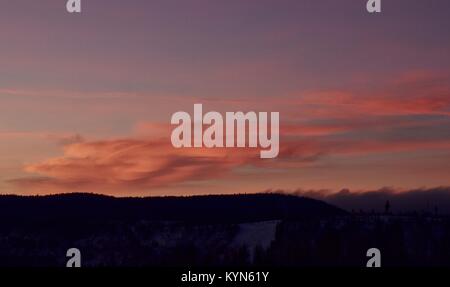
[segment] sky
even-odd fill
[[[200,0],[83,0],[81,14],[68,14],[65,9],[66,0],[0,0],[0,194],[47,194],[73,192],[90,192],[121,196],[185,195],[220,193],[252,193],[270,190],[317,190],[331,192],[346,189],[356,192],[387,187],[400,190],[450,186],[450,16],[450,2],[446,0],[406,0],[382,1],[382,13],[370,14],[365,10],[366,0],[232,0],[222,1]],[[258,151],[246,149],[175,149],[170,142],[172,113],[183,110],[192,114],[195,103],[201,103],[206,111],[232,112],[237,111],[280,112],[280,153],[277,159],[260,159]]]

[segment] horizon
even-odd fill
[[[222,198],[234,198],[266,196],[283,196],[295,198],[304,198],[323,202],[351,213],[370,213],[387,214],[386,205],[389,201],[389,215],[398,215],[413,214],[419,212],[424,212],[438,216],[445,216],[450,215],[450,187],[423,188],[411,190],[403,191],[385,187],[377,190],[352,192],[347,189],[343,189],[336,192],[331,192],[324,190],[303,190],[299,189],[294,191],[276,190],[268,190],[256,193],[229,193],[219,194],[215,193],[207,194],[171,195],[123,196],[108,195],[99,193],[79,192],[48,194],[28,195],[6,194],[0,194],[0,198],[5,197],[32,198],[51,198],[84,196],[89,197],[97,197],[117,199],[182,199],[209,198],[213,197]]]

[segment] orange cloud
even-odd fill
[[[195,181],[206,181],[225,176],[231,176],[242,167],[253,166],[264,168],[298,169],[306,165],[312,164],[329,155],[357,156],[374,153],[399,152],[422,150],[450,150],[450,138],[439,129],[429,129],[448,125],[450,105],[450,87],[445,77],[418,73],[407,75],[376,91],[362,93],[343,91],[316,92],[272,100],[274,104],[273,109],[284,106],[281,116],[281,133],[280,152],[278,158],[273,160],[260,160],[259,149],[174,149],[167,137],[171,130],[171,125],[158,123],[138,123],[134,128],[133,133],[136,138],[92,141],[83,141],[80,136],[73,136],[61,140],[65,145],[62,157],[52,158],[39,163],[25,165],[25,171],[37,175],[33,178],[21,178],[9,181],[26,192],[48,193],[57,192],[90,191],[109,193],[151,192],[152,188],[171,187]],[[292,117],[284,118],[283,114],[298,107]],[[421,128],[421,131],[432,130],[428,133],[416,133],[414,128]],[[397,129],[408,129],[404,133],[396,134]],[[267,107],[269,102],[254,102]]]
[[[445,75],[439,75],[422,72],[423,73],[408,73],[399,77],[386,85],[381,85],[370,91],[364,90],[357,91],[347,90],[331,90],[307,92],[291,96],[293,104],[299,106],[301,111],[306,113],[309,117],[342,118],[365,116],[391,116],[414,115],[439,115],[450,116],[450,78]]]
[[[322,156],[331,154],[350,155],[357,155],[370,153],[398,151],[407,151],[421,149],[450,149],[450,141],[403,141],[385,142],[353,140],[310,139],[300,140],[290,140],[282,143],[279,158],[275,160],[260,160],[259,151],[254,149],[228,149],[224,148],[216,149],[197,148],[177,149],[173,148],[168,140],[157,141],[134,139],[119,139],[73,143],[65,146],[63,156],[49,159],[39,163],[27,165],[24,170],[39,176],[35,178],[22,178],[9,181],[16,186],[28,192],[47,193],[60,192],[91,191],[107,193],[129,193],[135,191],[146,191],[151,192],[151,188],[175,186],[186,182],[210,180],[229,175],[237,168],[250,165],[269,168],[298,168],[305,164],[315,163]]]
[[[64,149],[64,156],[50,159],[40,163],[27,165],[24,169],[28,172],[40,175],[40,178],[20,179],[11,181],[19,187],[45,192],[54,191],[86,191],[93,190],[105,192],[143,190],[155,187],[166,186],[188,181],[202,180],[220,176],[227,173],[234,167],[243,165],[257,157],[257,152],[248,149],[238,150],[214,149],[176,149],[171,146],[170,141],[155,141],[128,139],[117,140],[84,142],[67,145]]]

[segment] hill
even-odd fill
[[[16,222],[25,221],[29,222],[44,221],[48,222],[61,221],[80,221],[139,220],[207,222],[240,223],[273,220],[292,220],[313,217],[345,215],[345,211],[321,201],[298,196],[275,194],[227,195],[218,195],[183,197],[120,198],[99,195],[81,193],[46,196],[0,196],[0,218],[8,218],[8,222]]]

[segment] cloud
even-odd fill
[[[448,121],[444,119],[416,119],[408,117],[373,117],[368,116],[355,119],[329,119],[315,120],[299,122],[291,122],[283,124],[280,128],[283,135],[288,136],[298,136],[307,137],[328,136],[358,132],[383,132],[394,129],[403,128],[419,128],[436,126],[448,124]]]
[[[79,134],[55,134],[49,133],[51,134],[47,134],[46,137],[47,138],[52,141],[53,141],[62,146],[66,146],[67,145],[76,143],[80,143],[84,141],[84,138]]]
[[[290,121],[301,120],[340,119],[363,120],[369,117],[432,116],[450,116],[450,72],[418,71],[409,71],[398,75],[386,81],[379,81],[375,84],[367,78],[363,85],[357,83],[353,86],[348,88],[339,88],[319,89],[296,91],[270,98],[264,97],[234,97],[201,99],[205,103],[218,108],[225,106],[239,109],[258,110],[267,110],[267,106],[274,110],[283,111],[283,118]],[[369,88],[366,82],[372,83]]]
[[[205,180],[222,176],[235,167],[244,165],[258,158],[257,151],[245,149],[236,150],[220,149],[176,149],[171,146],[170,141],[157,141],[133,139],[119,139],[73,143],[65,146],[63,156],[49,159],[39,163],[26,165],[25,171],[39,176],[35,178],[22,178],[9,181],[19,187],[31,192],[35,191],[48,193],[53,192],[92,191],[101,192],[123,192],[149,190],[155,187],[168,186],[190,181]]]
[[[426,211],[435,213],[435,209],[441,213],[450,214],[450,187],[439,187],[435,188],[424,188],[408,190],[402,190],[391,188],[386,188],[370,191],[352,191],[345,189],[335,193],[326,190],[312,191],[298,190],[294,192],[295,194],[322,200],[350,211],[352,210],[359,211],[358,210],[383,212],[387,201],[390,202],[392,212],[396,213],[401,212]],[[277,191],[284,193],[286,191]]]
[[[61,133],[51,132],[33,132],[11,131],[6,132],[0,132],[0,140],[8,140],[21,139],[30,140],[39,139],[48,140],[56,143],[60,145],[65,145],[73,143],[81,142],[84,140],[82,136],[78,134],[74,133],[65,133],[59,132]]]
[[[291,166],[282,161],[295,159],[297,166],[315,161],[320,151],[311,143],[306,141],[286,143],[280,150],[280,163],[276,160],[260,160],[259,149],[247,148],[216,148],[212,149],[202,148],[189,148],[177,149],[172,146],[169,139],[158,139],[128,138],[107,140],[89,141],[82,140],[65,145],[63,156],[48,159],[38,163],[24,165],[24,170],[28,173],[36,175],[35,177],[20,178],[9,180],[11,184],[29,193],[48,193],[86,191],[91,191],[109,193],[120,193],[138,191],[147,191],[151,193],[152,188],[176,186],[187,182],[215,179],[230,175],[237,168],[247,166],[255,166],[268,168],[277,166],[284,167]],[[143,125],[147,127],[152,125]]]
[[[25,165],[25,171],[36,176],[32,178],[19,178],[9,181],[15,186],[30,192],[57,192],[90,191],[110,193],[139,191],[151,193],[153,188],[178,186],[195,181],[205,181],[231,176],[242,167],[251,166],[266,168],[296,169],[316,163],[325,157],[336,155],[350,157],[370,154],[421,151],[450,150],[450,134],[443,129],[449,124],[450,96],[450,85],[447,77],[428,73],[408,73],[373,91],[318,91],[285,97],[255,101],[227,99],[208,103],[208,110],[216,110],[215,106],[225,106],[239,110],[267,110],[267,106],[271,106],[275,112],[279,107],[281,112],[281,135],[279,157],[273,160],[260,160],[259,149],[174,149],[168,138],[172,128],[168,123],[154,122],[138,122],[133,128],[133,137],[119,139],[87,140],[77,134],[57,135],[55,139],[65,147],[63,156]],[[253,108],[245,109],[252,103]]]
[[[155,140],[143,139],[124,139],[89,141],[78,141],[78,136],[75,141],[64,146],[64,153],[62,157],[51,158],[41,162],[25,165],[25,171],[38,177],[12,179],[8,182],[29,193],[45,193],[87,191],[103,192],[112,194],[139,191],[151,192],[152,188],[176,186],[185,183],[195,181],[204,181],[232,175],[232,171],[236,171],[239,167],[250,166],[265,168],[280,168],[291,169],[314,163],[324,156],[332,154],[343,154],[350,155],[391,151],[405,151],[418,149],[445,148],[450,148],[450,142],[410,141],[384,142],[339,140],[339,141],[310,139],[285,141],[281,146],[279,158],[272,160],[260,160],[259,155],[259,149],[242,148],[236,149],[218,148],[214,149],[196,148],[174,149],[168,139]]]
[[[271,98],[263,97],[250,97],[204,98],[198,100],[214,110],[223,110],[224,108],[247,111],[251,110],[266,111],[268,106],[271,111],[280,111],[282,124],[281,131],[285,136],[320,137],[356,133],[376,132],[381,133],[391,131],[395,129],[435,127],[448,125],[450,120],[450,76],[448,72],[417,71],[410,71],[396,76],[387,81],[373,84],[369,90],[366,84],[362,87],[355,86],[351,88],[304,91],[295,92]]]
[[[356,89],[350,90],[330,90],[306,92],[298,94],[291,95],[294,104],[302,107],[301,110],[307,112],[309,116],[332,118],[332,117],[343,118],[347,118],[375,116],[430,115],[435,115],[450,116],[450,78],[447,74],[442,74],[422,72],[411,72],[403,74],[386,84],[381,84],[371,90],[360,90]]]

